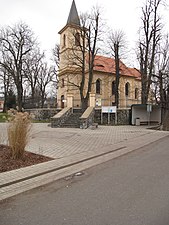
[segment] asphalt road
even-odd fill
[[[169,225],[169,136],[161,140],[136,151],[108,162],[87,170],[80,176],[72,176],[45,186],[19,195],[4,201],[0,202],[0,225],[90,225]]]

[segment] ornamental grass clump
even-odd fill
[[[23,154],[24,154],[25,148],[28,142],[30,132],[31,124],[31,119],[28,113],[24,112],[25,113],[17,112],[11,116],[10,119],[7,132],[8,132],[8,139],[9,145],[11,148],[11,154],[13,159],[17,159],[22,158]]]

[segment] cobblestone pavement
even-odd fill
[[[148,127],[142,126],[100,126],[96,129],[93,130],[89,128],[88,129],[66,128],[51,128],[48,124],[44,123],[36,123],[32,125],[32,129],[30,138],[28,146],[27,145],[27,150],[36,153],[55,158],[61,158],[85,152],[89,152],[91,151],[99,154],[103,148],[107,148],[109,151],[116,144],[123,143],[124,147],[126,141],[130,140],[135,143],[135,139],[142,136],[146,136],[151,133],[156,133],[157,131],[150,129],[145,129]],[[6,133],[7,127],[5,123],[0,123],[1,136],[1,140],[7,140]]]

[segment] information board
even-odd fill
[[[102,106],[102,113],[116,113],[117,109],[117,107],[115,106]]]

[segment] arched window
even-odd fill
[[[100,79],[97,79],[96,82],[96,92],[97,94],[101,94],[101,83]]]
[[[130,92],[129,94],[130,90],[130,85],[128,81],[125,85],[125,95],[128,96],[129,96]]]
[[[62,78],[62,87],[64,87],[64,78]]]
[[[75,35],[75,46],[80,46],[80,35],[81,34],[77,33]]]
[[[64,33],[63,38],[63,47],[67,46],[66,45],[66,35]]]
[[[139,92],[138,88],[135,88],[135,99],[138,99]]]
[[[116,84],[114,80],[112,83],[112,95],[115,95],[116,91]]]

